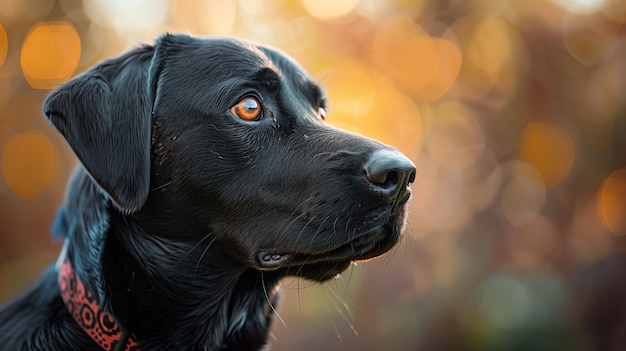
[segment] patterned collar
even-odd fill
[[[112,351],[139,351],[138,343],[135,337],[122,327],[112,314],[102,309],[95,296],[92,292],[87,290],[74,269],[65,252],[63,252],[57,265],[58,275],[58,280],[61,296],[68,310],[78,324],[103,350]]]

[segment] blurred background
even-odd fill
[[[41,116],[41,101],[51,89],[106,57],[155,38],[165,31],[207,35],[233,35],[279,47],[294,57],[327,89],[330,105],[327,122],[379,139],[400,149],[415,161],[418,171],[406,237],[387,257],[353,266],[335,281],[321,285],[290,278],[283,282],[283,297],[272,335],[273,350],[626,350],[626,9],[624,0],[251,0],[1,0],[0,13],[0,303],[22,291],[55,259],[61,246],[48,235],[56,208],[63,200],[66,179],[77,161],[64,141]]]

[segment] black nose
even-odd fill
[[[389,199],[394,199],[399,196],[401,197],[411,192],[408,185],[414,181],[416,170],[415,166],[411,160],[398,151],[394,150],[380,149],[373,152],[365,164],[364,169],[367,180],[369,181],[371,190]]]

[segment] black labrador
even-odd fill
[[[70,180],[66,200],[58,214],[52,231],[65,239],[58,262],[47,270],[31,290],[0,309],[0,349],[7,350],[255,350],[264,348],[277,297],[278,281],[289,275],[322,282],[347,269],[352,261],[372,259],[386,252],[398,242],[405,225],[406,210],[415,173],[414,164],[398,151],[373,140],[333,128],[325,123],[325,98],[322,90],[299,65],[276,50],[229,38],[204,39],[168,34],[158,39],[154,45],[141,47],[99,64],[51,93],[44,104],[44,114],[66,139],[81,163]]]

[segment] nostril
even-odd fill
[[[416,169],[414,168],[411,172],[409,176],[408,183],[410,184],[414,182],[415,181],[416,173]]]
[[[400,192],[408,192],[407,187],[415,178],[415,167],[413,162],[399,152],[394,150],[381,149],[372,153],[364,166],[364,170],[366,177],[370,184],[370,188],[375,192],[386,197],[394,197]]]
[[[377,167],[378,165],[369,164],[370,168],[366,166],[364,171],[367,178],[371,183],[381,185],[389,185],[389,183],[397,181],[398,176],[396,171]]]
[[[397,185],[398,179],[398,172],[394,170],[393,170],[388,173],[384,175],[385,180],[377,184],[382,188],[386,188],[385,189],[394,187]],[[381,179],[383,178],[382,176]]]

